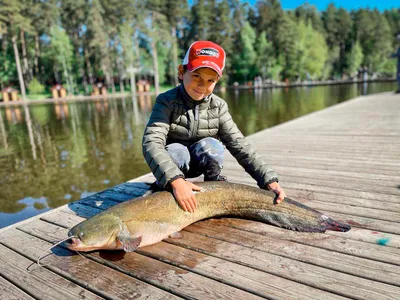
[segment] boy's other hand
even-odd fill
[[[272,183],[268,185],[268,190],[272,191],[273,192],[277,195],[276,203],[278,204],[283,201],[286,196],[285,192],[284,191],[280,186],[278,182],[272,182]]]
[[[195,195],[192,191],[200,191],[201,189],[200,187],[192,183],[187,181],[182,178],[179,178],[171,182],[171,187],[172,187],[175,198],[183,209],[183,210],[191,212],[194,212],[197,206],[197,203]]]

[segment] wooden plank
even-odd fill
[[[300,143],[290,138],[278,142],[270,140],[267,137],[261,141],[256,141],[256,145],[261,148],[270,150],[271,157],[280,157],[280,154],[288,154],[301,155],[306,153],[311,154],[305,157],[306,160],[312,160],[320,155],[327,160],[332,156],[324,154],[331,154],[335,157],[349,158],[352,152],[354,155],[356,164],[358,158],[362,158],[372,157],[373,155],[377,155],[376,159],[385,158],[395,160],[395,157],[399,155],[399,150],[393,145],[389,146],[385,146],[385,151],[382,151],[382,147],[373,147],[366,145],[343,146],[338,143],[322,143],[316,139],[307,143]],[[373,160],[369,160],[371,164],[376,164]],[[395,136],[392,140],[396,140]],[[279,154],[275,152],[279,150]]]
[[[183,239],[167,239],[167,242],[220,258],[285,278],[314,287],[354,299],[398,299],[400,296],[400,289],[394,286],[370,280],[312,265],[284,257],[262,251],[241,246],[234,243],[230,243],[220,240],[212,239],[186,231],[183,231]],[[238,235],[237,240],[242,239]]]
[[[35,299],[33,298],[21,290],[11,283],[6,280],[0,276],[0,300],[31,300]]]
[[[336,220],[343,221],[353,226],[352,227],[368,229],[374,231],[380,231],[393,234],[398,235],[400,234],[400,228],[398,223],[373,219],[364,217],[360,217],[356,216],[333,212],[328,212],[329,216]]]
[[[327,234],[336,236],[340,236],[345,238],[374,244],[383,245],[386,247],[400,248],[400,235],[392,234],[387,233],[374,230],[370,230],[361,228],[357,228],[353,226],[351,230],[345,233],[339,232],[335,232],[333,231],[327,232]]]
[[[43,299],[100,299],[102,298],[72,282],[44,268],[35,267],[34,262],[17,253],[0,244],[0,274],[9,281],[31,295],[36,298]],[[1,243],[7,245],[11,235],[16,231],[11,229],[5,233],[2,233],[1,238]],[[18,247],[22,247],[20,243]],[[10,238],[16,238],[14,236]]]
[[[83,205],[79,203],[75,202],[70,204],[66,207],[64,207],[59,211],[61,211],[73,214],[84,218],[88,218],[93,216],[97,214],[103,210],[101,209],[96,207],[92,207],[87,205]]]
[[[305,244],[301,244],[286,240],[280,240],[273,237],[253,233],[234,228],[215,225],[211,227],[199,222],[188,227],[184,230],[203,235],[228,242],[278,255],[297,260],[303,262],[364,278],[400,286],[398,279],[400,276],[400,267],[389,264],[366,259],[311,246]],[[236,238],[240,235],[240,239]]]
[[[286,167],[282,165],[278,165],[273,167],[278,171],[279,174],[284,174],[286,173],[294,175],[299,174],[306,177],[314,177],[318,178],[324,176],[332,176],[333,178],[338,177],[347,180],[354,180],[352,179],[362,180],[363,179],[369,182],[375,182],[377,181],[384,186],[396,186],[400,180],[400,176],[391,175],[391,176],[379,174],[365,173],[361,173],[355,172],[351,170],[344,170],[340,171],[334,170],[324,170],[323,172],[310,168],[300,168]],[[236,167],[232,161],[232,166],[229,162],[229,167]]]
[[[297,199],[301,202],[315,209],[323,211],[334,212],[351,215],[353,216],[357,216],[379,220],[394,222],[400,223],[400,213],[396,212],[393,212],[389,210],[386,211],[382,209],[375,209],[359,207],[352,205],[341,204],[333,203],[329,203],[317,201],[305,201],[301,199]]]
[[[352,177],[340,175],[332,174],[332,172],[328,174],[324,172],[317,172],[314,170],[297,169],[297,170],[292,169],[291,168],[292,172],[285,171],[281,171],[279,167],[275,170],[279,173],[281,180],[287,181],[298,182],[299,179],[308,180],[312,179],[317,180],[314,182],[323,182],[330,181],[342,183],[346,184],[351,183],[351,186],[355,186],[356,190],[360,188],[360,186],[367,188],[367,190],[371,190],[367,186],[372,186],[377,182],[377,178],[364,178]],[[398,188],[397,179],[393,179],[393,181],[385,180],[379,186],[383,186],[385,191],[392,194],[398,194]],[[372,190],[372,191],[376,191],[376,189]]]
[[[335,181],[332,177],[329,181],[328,177],[327,179],[312,178],[302,177],[300,173],[299,176],[291,176],[283,175],[279,177],[281,181],[286,183],[296,183],[309,184],[328,187],[340,188],[344,188],[350,190],[369,192],[377,193],[377,181],[370,181],[366,183],[361,183],[354,179],[350,181],[348,180],[341,180]],[[386,195],[396,195],[400,200],[400,189],[396,186],[389,187],[387,186],[383,188],[379,187],[381,191],[383,200],[385,200]]]
[[[300,161],[292,161],[283,159],[279,161],[268,159],[268,152],[259,151],[262,156],[265,157],[272,166],[277,166],[295,168],[302,168],[306,169],[319,170],[320,172],[331,171],[335,171],[344,172],[349,171],[364,174],[371,174],[371,168],[359,167],[361,168],[338,166],[334,164],[330,165],[324,164],[314,164],[304,163]],[[398,176],[398,171],[395,169],[391,170],[380,170],[379,172],[375,172],[379,175],[392,176]],[[223,165],[226,166],[229,164],[227,163]],[[227,162],[229,161],[226,158],[225,160]]]
[[[279,140],[283,142],[292,141],[296,144],[303,144],[307,145],[311,143],[317,143],[330,146],[333,145],[339,145],[342,147],[348,147],[349,144],[353,144],[359,147],[364,147],[367,149],[373,146],[378,148],[381,147],[391,147],[398,150],[397,146],[400,146],[400,143],[396,136],[387,136],[383,135],[377,136],[353,135],[345,135],[338,133],[334,135],[326,135],[313,132],[309,132],[300,136],[296,133],[290,132],[279,132],[279,130],[275,132],[271,131],[258,132],[247,137],[251,139],[261,142],[261,141],[255,137],[260,136],[264,137],[266,142],[276,141]]]
[[[400,266],[400,250],[392,247],[385,247],[376,243],[381,239],[381,237],[377,237],[377,233],[374,234],[375,238],[375,244],[357,241],[342,237],[342,236],[339,232],[338,235],[330,235],[329,232],[325,233],[305,233],[293,231],[254,221],[230,218],[223,218],[219,219],[212,219],[201,222],[209,227],[220,226],[227,226],[268,236],[275,239],[287,240],[328,250],[347,254]]]
[[[109,268],[103,265],[84,258],[60,247],[52,248],[52,254],[45,257],[40,263],[45,264],[45,268],[40,268],[36,265],[36,269],[48,271],[48,269],[91,290],[104,297],[110,299],[130,298],[133,296],[138,299],[147,299],[151,297],[155,299],[175,299],[175,297],[157,288],[138,280]],[[41,254],[51,246],[51,243],[42,240],[34,236],[21,231],[13,229],[2,234],[2,242],[15,251],[22,254],[32,260],[36,261]],[[51,285],[51,290],[54,294],[51,299],[61,299],[56,292],[61,293],[58,280],[53,280],[46,281]],[[50,229],[49,224],[35,220],[31,227],[32,232],[43,234],[39,228],[45,228]],[[54,241],[57,234],[65,236],[66,230],[56,229],[48,238]],[[80,298],[78,293],[74,293],[70,299],[76,299]],[[31,228],[26,223],[23,228]],[[35,277],[29,275],[28,279]],[[50,228],[54,230],[54,225]],[[39,293],[39,298],[42,297]]]
[[[78,204],[97,208],[103,210],[107,209],[119,203],[119,202],[107,199],[100,199],[93,197],[88,197],[90,198],[85,198],[74,202],[67,205],[71,208]]]
[[[274,167],[279,175],[281,182],[310,183],[328,186],[337,186],[338,184],[343,185],[348,189],[362,190],[376,192],[376,186],[377,178],[362,178],[351,176],[344,176],[345,172],[330,172],[328,171],[320,172],[316,170],[308,169],[295,169],[291,168],[292,172],[281,171],[282,167],[278,166]],[[386,194],[392,194],[400,196],[398,185],[400,178],[391,178],[392,182],[387,178],[379,181],[379,185]],[[232,165],[228,165],[224,168],[224,172],[235,175],[243,174],[243,169],[239,164]],[[355,175],[360,173],[351,173]],[[336,173],[340,173],[340,175],[336,175]]]
[[[381,170],[393,171],[398,163],[396,160],[399,156],[399,153],[382,153],[382,151],[374,153],[369,150],[364,152],[358,152],[354,150],[350,150],[346,152],[332,151],[328,147],[315,150],[307,148],[303,149],[297,148],[297,144],[290,145],[286,144],[278,147],[271,145],[262,146],[255,143],[260,154],[266,155],[271,162],[278,163],[290,162],[291,163],[301,163],[305,165],[325,165],[342,167],[347,167],[351,166],[355,169],[365,170],[366,166],[362,164],[367,162],[367,166],[374,167]],[[310,157],[307,159],[296,159],[296,157]],[[394,165],[385,164],[385,162],[393,162]],[[382,161],[383,165],[378,164]],[[289,148],[291,150],[284,150]],[[353,162],[350,161],[354,158]],[[336,160],[337,166],[335,163]]]
[[[162,261],[170,263],[177,266],[234,286],[243,289],[251,291],[255,294],[263,297],[277,299],[342,299],[342,297],[276,276],[224,260],[170,244],[163,242],[139,249],[139,252]]]
[[[321,201],[315,201],[315,197],[313,192],[306,191],[300,191],[295,194],[299,197],[295,197],[288,191],[292,191],[292,189],[286,189],[287,182],[280,183],[288,195],[288,196],[315,209],[327,212],[336,212],[353,216],[357,216],[393,222],[400,222],[400,212],[395,211],[399,204],[400,203],[393,203],[394,211],[392,211],[392,202],[387,202],[381,201],[377,203],[374,208],[365,208],[356,206],[352,203],[346,203],[342,200],[339,200],[338,203],[334,203]],[[242,176],[239,183],[245,183],[251,185],[256,186],[254,180],[249,178],[244,180]],[[238,175],[231,176],[224,172],[231,180],[237,182]],[[336,200],[342,198],[339,196],[335,197],[331,196],[332,201],[336,202]],[[383,193],[381,197],[386,197]],[[376,200],[370,200],[370,202],[375,201]]]
[[[107,252],[94,252],[89,254],[85,254],[85,256],[119,271],[143,281],[156,286],[179,296],[193,298],[237,299],[260,299],[260,297],[233,287],[224,284],[188,271],[150,258],[136,253],[128,253],[115,251],[111,253]],[[39,224],[31,224],[31,226],[25,226],[20,230],[29,231],[29,234],[36,235],[52,241],[56,238],[59,240],[67,236],[67,229],[50,224],[41,225]],[[83,260],[87,262],[92,260]],[[75,268],[75,261],[73,268]],[[93,269],[92,267],[87,270]]]
[[[389,211],[396,212],[400,212],[400,203],[388,202],[357,198],[353,197],[339,196],[315,192],[300,190],[296,190],[285,188],[285,192],[289,195],[294,199],[299,200],[303,199],[303,201],[310,200],[317,200],[321,202],[331,203],[335,203],[337,205],[346,204],[361,208],[363,207],[367,208],[382,209]]]
[[[293,183],[281,182],[283,187],[293,189],[310,191],[315,192],[319,192],[329,194],[333,194],[339,196],[354,197],[367,199],[374,200],[381,200],[383,197],[385,202],[393,202],[398,203],[400,196],[387,194],[376,192],[375,193],[371,192],[360,191],[350,190],[345,189],[345,187],[341,188],[334,188],[309,184]],[[231,181],[246,184],[253,185],[255,184],[254,180],[249,177],[243,175],[241,176],[235,174],[227,173],[224,170],[224,174],[229,175],[228,179]]]
[[[54,224],[61,226],[65,228],[71,228],[77,224],[87,219],[77,215],[76,215],[72,212],[67,212],[63,210],[58,210],[52,214],[44,217],[40,219],[49,223]]]
[[[113,191],[123,194],[129,195],[135,197],[141,196],[144,193],[149,189],[149,185],[143,182],[133,181],[135,182],[128,182],[124,183],[112,188],[112,192]]]

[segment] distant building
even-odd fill
[[[6,87],[1,91],[3,102],[16,101],[18,100],[19,96],[18,97],[19,91],[15,89],[10,87]]]
[[[62,98],[66,97],[67,93],[65,88],[61,85],[59,84],[57,84],[52,87],[51,86],[52,97],[55,99]]]
[[[92,92],[91,95],[94,96],[104,96],[108,95],[108,91],[106,86],[102,83],[100,82],[95,84],[94,84],[92,88]]]

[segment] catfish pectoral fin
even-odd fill
[[[132,252],[136,251],[140,244],[142,240],[142,236],[136,237],[132,237],[124,235],[120,235],[119,234],[118,239],[121,243],[125,252]]]
[[[177,232],[170,234],[169,237],[175,239],[181,239],[183,238],[183,234],[180,232]]]

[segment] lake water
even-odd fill
[[[37,104],[28,106],[0,107],[0,228],[6,226],[129,180],[149,172],[141,152],[141,140],[155,97],[140,96],[136,99],[128,98],[58,104]],[[397,85],[393,83],[377,83],[328,86],[253,90],[229,91],[220,95],[228,102],[231,114],[241,130],[246,135],[347,100],[360,95],[394,90]]]

